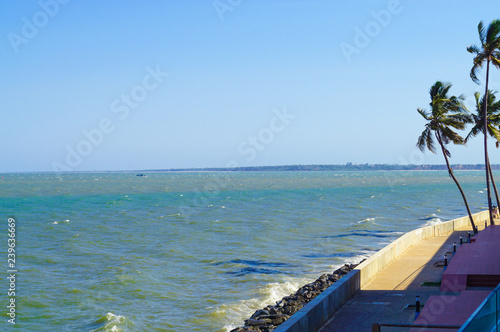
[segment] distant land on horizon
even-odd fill
[[[164,169],[154,169],[138,171],[136,172],[169,172],[192,171],[383,171],[400,170],[404,171],[409,170],[447,170],[446,165],[436,165],[432,164],[414,165],[384,164],[360,164],[346,163],[348,164],[330,165],[293,165],[271,166],[253,166],[229,168],[207,167],[209,168],[186,168]],[[484,164],[456,164],[451,165],[453,170],[485,170]],[[494,170],[500,170],[500,164],[492,164],[491,167]]]

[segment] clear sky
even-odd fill
[[[415,109],[428,107],[430,86],[437,80],[452,82],[452,94],[466,94],[470,108],[474,92],[485,88],[470,81],[469,75],[473,57],[465,49],[471,44],[479,44],[477,25],[481,19],[487,24],[500,16],[500,3],[496,0],[481,1],[457,0],[384,1],[256,0],[141,1],[53,0],[27,1],[5,0],[0,3],[1,121],[0,172],[71,170],[115,170],[304,164],[385,163],[444,163],[442,156],[418,152],[414,144],[426,124]],[[484,163],[480,138],[465,147],[453,147],[451,162],[456,163]],[[491,71],[491,88],[500,91],[500,70]],[[491,161],[500,164],[500,150],[491,147]]]

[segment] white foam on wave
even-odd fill
[[[331,273],[345,264],[357,264],[361,262],[363,260],[368,258],[377,252],[375,251],[366,250],[361,253],[357,255],[348,257],[345,257],[341,259],[341,263],[333,264],[329,266],[332,270],[324,273]]]
[[[426,221],[421,227],[432,226],[443,222],[443,221],[439,216],[434,213],[430,214],[426,216],[427,217],[420,219]]]
[[[300,278],[290,279],[281,283],[269,283],[258,291],[261,296],[246,300],[241,300],[232,304],[224,304],[215,308],[213,314],[225,322],[224,329],[228,332],[235,328],[244,324],[244,320],[249,318],[255,311],[263,308],[269,305],[273,305],[284,297],[295,293],[301,287],[317,279],[323,273],[329,274],[345,264],[358,263],[374,254],[376,251],[367,250],[357,255],[343,258],[340,263],[321,268],[321,270],[316,271],[316,276],[312,278]]]
[[[356,224],[360,224],[369,222],[373,222],[377,219],[374,217],[372,218],[367,218],[356,222]]]
[[[438,224],[444,222],[439,218],[438,217],[427,221],[425,225],[425,226],[429,226]]]
[[[213,313],[224,321],[225,321],[224,329],[228,332],[237,327],[243,325],[243,321],[251,316],[256,310],[261,309],[269,305],[273,305],[284,297],[294,293],[303,285],[312,281],[308,279],[304,278],[302,279],[291,279],[282,283],[269,283],[259,290],[260,297],[245,300],[241,300],[232,304],[224,304],[217,307]]]
[[[69,223],[70,220],[68,218],[67,220],[61,221],[54,221],[53,224],[65,223]]]
[[[124,330],[120,326],[129,326],[130,321],[124,316],[118,315],[109,312],[105,315],[92,324],[92,329],[91,327],[90,332],[120,332]]]

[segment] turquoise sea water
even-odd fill
[[[17,325],[7,324],[7,308],[0,324],[0,331],[16,328],[23,331],[226,331],[240,324],[257,309],[271,303],[292,292],[302,285],[347,262],[359,262],[406,232],[424,225],[436,223],[467,214],[458,191],[446,172],[382,172],[251,172],[145,173],[145,177],[130,173],[0,174],[0,215],[4,223],[0,253],[4,256],[4,291],[0,291],[1,308],[6,308],[9,300],[7,296],[7,219],[12,216],[16,221],[16,313]],[[487,208],[483,172],[461,171],[457,175],[468,197],[473,213]]]

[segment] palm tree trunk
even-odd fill
[[[500,202],[498,193],[496,185],[494,179],[492,170],[491,165],[488,159],[488,165],[491,182],[493,187],[497,204],[496,206],[500,208]]]
[[[490,179],[489,169],[488,164],[489,166],[489,161],[487,145],[487,138],[488,134],[487,130],[488,126],[487,117],[487,109],[488,93],[489,73],[489,69],[490,59],[488,56],[487,62],[486,79],[486,83],[484,99],[483,103],[484,131],[484,148],[485,160],[486,180],[487,192],[488,206],[490,221],[490,225],[494,225],[492,211],[492,206],[489,181]]]
[[[453,171],[449,163],[445,148],[442,141],[439,132],[440,131],[436,131],[436,137],[441,147],[446,163],[450,177],[452,177],[460,192],[464,201],[468,214],[472,226],[473,232],[475,229],[475,225],[469,206],[465,195],[458,181],[454,175]],[[491,215],[491,211],[490,209],[490,213]]]

